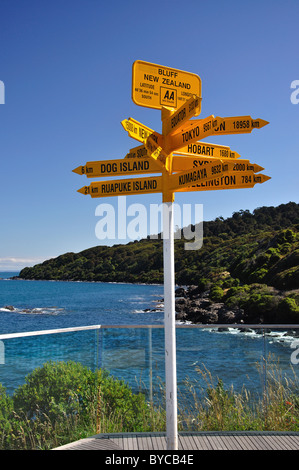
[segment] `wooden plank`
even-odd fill
[[[209,441],[207,436],[205,435],[202,435],[198,436],[193,436],[194,440],[196,441],[197,449],[200,450],[213,450],[213,446],[212,445]]]
[[[137,438],[139,449],[140,450],[153,450],[152,447],[152,445],[150,437],[142,437],[138,436]]]
[[[291,436],[279,435],[274,436],[278,438],[278,442],[280,443],[282,447],[280,448],[283,448],[287,450],[299,450],[299,446],[297,442],[297,445],[295,441],[291,439],[297,436]]]
[[[123,438],[121,437],[113,437],[109,438],[109,440],[119,447],[119,449],[123,449]]]
[[[194,436],[192,433],[189,437],[188,435],[190,442],[191,440],[192,446],[192,448],[195,450],[199,450],[197,437],[199,436]],[[200,450],[202,450],[202,447],[200,447]]]
[[[223,435],[225,436],[221,436],[221,440],[224,445],[225,445],[226,449],[231,450],[243,450],[241,446],[236,438],[236,436],[232,435]]]
[[[274,435],[270,435],[272,436],[269,436],[269,441],[271,442],[271,446],[273,450],[282,450],[282,444],[284,448],[284,446],[280,440],[279,441],[279,436]]]
[[[231,433],[227,433],[187,434],[179,435],[179,449],[184,450],[299,450],[299,435],[292,435],[272,433]],[[122,449],[127,450],[166,450],[166,439],[165,434],[154,433],[152,434],[132,434],[111,434],[94,436],[90,438],[86,438],[58,447],[52,450],[118,450]]]
[[[248,437],[252,444],[252,451],[253,449],[260,450],[269,450],[268,446],[262,441],[261,436],[253,435],[249,436]]]
[[[152,438],[154,449],[155,450],[164,450],[164,447],[161,441],[160,437],[153,435],[152,434]]]
[[[150,440],[151,438],[151,442],[152,450],[155,450],[155,442],[153,438],[153,435],[151,435]]]
[[[129,450],[139,450],[139,448],[137,438],[136,436],[132,436],[132,448]]]
[[[163,436],[152,436],[155,437],[156,445],[155,450],[166,450],[166,438]]]
[[[130,450],[131,440],[131,438],[129,437],[123,436],[123,449],[126,450]]]
[[[191,437],[186,435],[182,436],[179,435],[179,444],[178,449],[181,450],[194,450],[195,448],[193,441]]]
[[[268,450],[276,450],[275,440],[272,438],[275,437],[270,435],[266,435],[264,436],[258,436],[260,442],[265,444],[264,445],[267,447]]]
[[[240,435],[242,436],[235,436],[235,437],[242,449],[243,450],[251,450],[251,443],[247,438],[247,436],[246,436]]]
[[[148,435],[147,438],[147,444],[148,448],[145,450],[155,450],[155,445],[153,440],[153,436],[152,435]]]
[[[214,450],[226,450],[224,446],[221,444],[221,440],[215,435],[208,435],[207,438],[210,443],[211,443],[213,451]]]

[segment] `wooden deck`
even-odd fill
[[[299,433],[271,432],[208,432],[184,433],[179,434],[179,450],[191,451],[226,450],[299,450]],[[126,434],[101,434],[87,438],[53,449],[54,450],[93,450],[116,451],[166,451],[166,437],[165,433],[128,433]]]

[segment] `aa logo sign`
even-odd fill
[[[169,106],[175,108],[177,107],[177,92],[176,90],[163,87],[160,87],[160,93],[161,105],[165,106]]]

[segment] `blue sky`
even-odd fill
[[[132,63],[138,59],[199,74],[202,81],[202,118],[210,115],[229,116],[249,115],[269,121],[269,125],[250,134],[212,137],[206,141],[227,145],[247,159],[264,167],[271,180],[252,189],[201,192],[176,195],[176,204],[203,204],[204,220],[212,220],[218,216],[229,217],[235,211],[298,201],[299,105],[291,103],[291,83],[299,78],[298,55],[299,33],[298,23],[299,5],[297,0],[225,1],[150,1],[50,0],[0,0],[0,80],[5,84],[5,104],[0,104],[1,218],[0,270],[22,268],[69,251],[77,252],[95,245],[108,243],[97,239],[95,229],[98,218],[95,214],[96,207],[104,201],[79,194],[77,190],[88,182],[86,178],[73,173],[72,169],[88,161],[121,158],[139,143],[128,137],[120,123],[124,118],[132,117],[157,131],[161,132],[161,112],[157,110],[136,106],[131,99]],[[161,203],[161,195],[128,196],[126,204],[141,203],[148,207],[150,203]],[[104,202],[117,205],[116,198],[107,198]]]

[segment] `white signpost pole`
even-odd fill
[[[177,387],[176,364],[176,341],[175,318],[175,296],[174,289],[175,285],[174,262],[174,245],[173,222],[173,202],[163,202],[163,252],[164,274],[164,320],[165,342],[165,363],[166,385],[166,416],[167,450],[178,450],[177,420]]]
[[[174,254],[174,215],[173,194],[169,194],[164,185],[163,196],[163,256],[164,278],[164,323],[165,345],[165,366],[166,388],[166,426],[167,450],[178,450],[177,412],[177,378],[176,355],[176,339],[175,316],[175,277]],[[162,109],[162,124],[164,116],[172,114],[171,110]],[[172,161],[172,157],[168,156],[170,168],[171,172]],[[163,174],[165,183],[169,180]],[[162,129],[163,136],[166,132]]]

